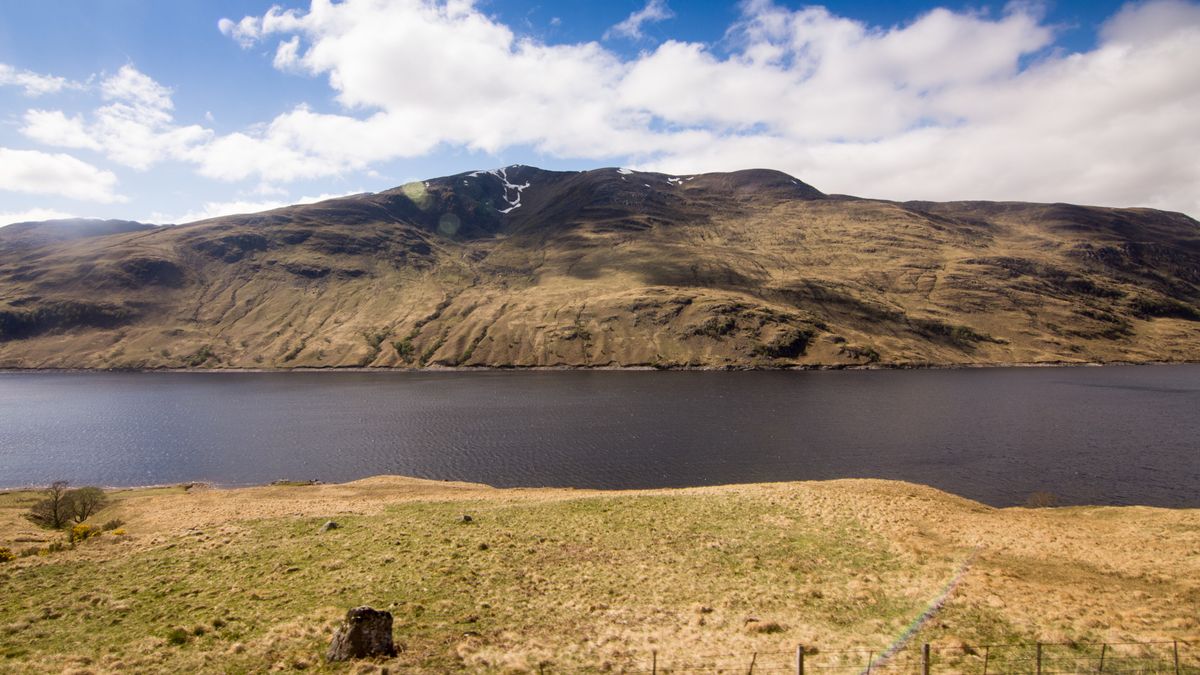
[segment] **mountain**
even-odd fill
[[[0,228],[0,367],[338,367],[536,366],[775,367],[823,365],[995,364],[1013,362],[1167,361],[1200,359],[1200,223],[1179,213],[1052,204],[973,202],[894,202],[827,194],[781,172],[763,170],[678,176],[613,169],[563,173],[515,166],[416,182],[382,192],[168,227],[124,223],[84,226],[40,224]]]
[[[22,222],[0,227],[0,252],[18,248],[31,248],[52,242],[153,229],[154,225],[146,224],[133,221],[72,218],[30,222]]]

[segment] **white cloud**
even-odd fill
[[[247,16],[237,23],[227,18],[219,19],[218,26],[220,32],[234,39],[243,48],[250,48],[260,36],[259,21],[256,17]]]
[[[22,132],[49,145],[97,151],[123,165],[143,170],[167,159],[194,164],[201,175],[225,181],[256,180],[268,185],[369,171],[381,162],[457,149],[495,153],[520,146],[558,157],[606,160],[683,173],[763,166],[789,171],[824,190],[898,199],[1037,199],[1121,205],[1143,204],[1200,214],[1200,129],[1193,120],[1200,103],[1200,4],[1169,0],[1127,5],[1103,26],[1098,46],[1080,54],[1054,49],[1055,32],[1035,2],[1011,2],[1000,16],[936,9],[898,26],[876,27],[811,6],[793,10],[766,0],[743,0],[740,19],[729,28],[720,46],[670,40],[630,58],[594,42],[550,45],[519,35],[468,0],[313,0],[308,10],[273,8],[264,15],[221,21],[218,28],[244,47],[264,44],[276,68],[326,78],[342,111],[330,113],[298,105],[265,122],[226,135],[176,121],[170,91],[130,65],[99,83],[103,104],[85,115],[30,109]],[[664,3],[651,2],[629,18],[635,28],[669,10]]]
[[[101,80],[99,90],[107,104],[95,110],[87,120],[81,115],[69,116],[58,110],[30,110],[25,113],[22,133],[27,137],[52,146],[102,151],[110,160],[142,171],[168,159],[187,160],[213,136],[211,131],[197,125],[181,126],[174,124],[170,91],[131,65],[125,65],[115,74]]]
[[[632,59],[623,59],[595,43],[547,45],[523,38],[477,10],[472,2],[346,0],[340,3],[314,2],[309,11],[281,10],[224,24],[223,30],[246,45],[280,36],[276,66],[324,76],[350,114],[319,114],[302,107],[279,116],[258,132],[225,137],[212,144],[200,166],[205,175],[235,179],[258,174],[270,180],[290,180],[364,169],[377,161],[423,155],[447,145],[492,152],[526,144],[555,156],[625,159],[645,167],[684,172],[766,166],[786,170],[828,190],[892,198],[1066,199],[1103,204],[1146,204],[1200,213],[1194,185],[1200,184],[1200,130],[1189,117],[1200,102],[1200,62],[1197,4],[1168,0],[1127,6],[1105,26],[1097,49],[1075,54],[1049,51],[1055,36],[1036,3],[1010,3],[1002,16],[934,9],[906,24],[880,29],[812,6],[793,11],[764,0],[743,1],[741,19],[726,32],[727,53],[696,43],[669,41]],[[629,18],[633,28],[667,10],[653,1]]]
[[[87,131],[84,119],[79,115],[68,116],[60,110],[47,110],[31,109],[26,112],[24,117],[25,125],[22,130],[23,134],[32,139],[51,146],[98,150],[102,150],[102,144]]]
[[[183,224],[228,215],[256,213],[292,205],[314,203],[363,192],[359,190],[354,192],[340,193],[328,193],[315,196],[304,196],[294,200],[253,200],[239,199],[228,201],[208,201],[199,209],[172,216],[159,212],[152,214],[148,220],[152,222]]]
[[[66,154],[53,154],[29,150],[18,150],[0,147],[0,190],[33,194],[61,196],[79,200],[108,203],[126,200],[114,192],[117,180],[115,175]]]
[[[69,88],[80,88],[79,84],[70,81],[62,77],[40,74],[25,70],[18,69],[0,62],[0,86],[16,86],[22,88],[24,95],[32,97],[56,93]]]
[[[674,17],[675,13],[668,6],[666,0],[648,0],[647,4],[640,10],[633,12],[624,20],[606,31],[604,38],[609,39],[613,37],[622,37],[635,40],[644,38],[642,30],[643,25],[666,20]]]
[[[1161,0],[1144,4],[1129,2],[1101,28],[1102,39],[1110,43],[1147,44],[1171,35],[1183,27],[1200,25],[1200,5],[1182,0]]]
[[[163,112],[173,109],[170,90],[130,65],[125,65],[114,75],[103,79],[101,83],[101,91],[104,99],[116,101],[148,111]]]
[[[299,65],[299,47],[300,43],[299,36],[293,36],[290,40],[279,42],[273,62],[274,67],[280,70],[286,71],[298,69]]]
[[[16,223],[41,221],[48,220],[70,218],[76,217],[72,214],[54,209],[36,208],[20,211],[12,211],[0,212],[0,227]]]
[[[1200,214],[1200,198],[1194,187],[1200,183],[1200,129],[1193,120],[1200,103],[1200,70],[1180,65],[1200,62],[1200,16],[1185,22],[1185,13],[1174,13],[1169,29],[1163,21],[1146,21],[1182,3],[1155,3],[1126,7],[1103,31],[1106,40],[1091,52],[1043,58],[1022,71],[1004,65],[1004,58],[989,58],[993,66],[954,64],[973,76],[943,74],[946,84],[915,97],[897,96],[864,101],[866,107],[889,106],[887,110],[859,119],[850,111],[845,121],[822,116],[824,123],[836,125],[814,135],[775,124],[763,133],[724,135],[705,147],[655,158],[646,165],[668,171],[694,171],[698,167],[728,169],[754,165],[776,166],[804,177],[824,190],[901,199],[1012,199],[1151,206]],[[836,86],[830,95],[837,97],[850,89]],[[854,61],[859,68],[870,62],[860,57]],[[822,78],[822,65],[811,78]],[[793,107],[803,114],[813,108]],[[893,74],[887,80],[904,81]]]

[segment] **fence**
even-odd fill
[[[1200,675],[1200,652],[1197,641],[1171,641],[1092,643],[1079,642],[976,645],[915,645],[886,654],[881,651],[855,650],[824,651],[810,646],[798,646],[792,650],[764,651],[743,655],[689,653],[672,655],[653,652],[641,663],[622,672],[670,675],[689,673],[797,674],[852,673],[864,675],[951,673],[991,675],[1043,675],[1081,673]],[[543,672],[555,672],[551,666]]]

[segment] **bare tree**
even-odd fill
[[[47,497],[34,505],[27,516],[32,521],[40,526],[55,529],[61,529],[67,525],[72,518],[74,512],[67,488],[68,481],[56,481],[43,492]]]
[[[72,511],[71,515],[76,523],[82,523],[92,515],[106,507],[108,503],[108,498],[100,488],[88,486],[67,492],[66,498]]]

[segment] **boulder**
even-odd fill
[[[354,608],[348,611],[345,619],[335,632],[327,654],[327,661],[341,661],[382,656],[389,657],[397,655],[392,634],[393,618],[390,612],[376,610],[370,607],[363,606]]]

